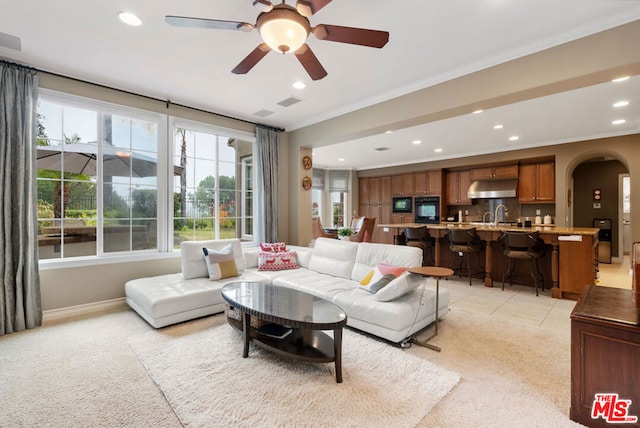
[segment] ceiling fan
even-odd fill
[[[245,22],[230,21],[169,15],[165,17],[165,21],[172,26],[213,29],[236,30],[247,32],[257,29],[264,41],[246,57],[231,71],[235,74],[246,74],[268,53],[272,50],[285,54],[293,52],[296,57],[312,79],[318,80],[323,78],[328,74],[306,42],[309,34],[313,34],[317,39],[378,48],[384,47],[389,40],[389,32],[374,30],[323,24],[312,27],[307,19],[328,4],[332,0],[297,0],[295,8],[286,4],[284,0],[280,4],[274,5],[268,0],[252,0],[253,4],[262,12],[257,16],[256,25]]]

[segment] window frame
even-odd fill
[[[56,103],[71,107],[96,111],[99,123],[104,114],[123,116],[127,118],[157,123],[157,207],[157,249],[134,250],[121,252],[105,253],[102,247],[102,237],[98,238],[96,255],[64,258],[39,260],[39,267],[42,271],[65,268],[139,261],[179,257],[179,250],[173,249],[173,151],[174,145],[173,134],[175,127],[186,127],[191,130],[210,133],[230,138],[237,138],[252,143],[252,152],[256,150],[256,135],[247,132],[152,111],[128,106],[39,87],[39,98],[48,102]],[[102,196],[103,178],[99,177],[96,182],[98,202]],[[102,235],[103,215],[100,211],[97,233]],[[102,138],[103,130],[101,125],[98,129],[98,138]],[[256,178],[254,173],[254,193],[256,188]],[[256,209],[254,196],[254,214]],[[254,238],[256,226],[254,222]],[[253,241],[248,245],[254,245]]]

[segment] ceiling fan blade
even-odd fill
[[[199,18],[176,16],[169,16],[165,16],[165,22],[173,26],[178,27],[200,28],[209,29],[238,30],[248,32],[254,29],[254,25],[249,23],[243,22],[229,21]]]
[[[297,0],[296,3],[297,12],[306,17],[310,17],[312,15],[316,13],[325,6],[333,0]]]
[[[257,47],[235,67],[232,71],[232,73],[237,74],[246,74],[271,50],[266,43],[262,43]]]
[[[262,12],[268,12],[272,10],[273,8],[273,4],[268,0],[253,0],[252,5]]]
[[[296,57],[312,79],[313,80],[319,80],[327,76],[327,72],[321,64],[315,55],[311,50],[307,44],[305,44],[294,53]]]
[[[381,48],[385,46],[389,39],[389,32],[383,31],[340,26],[321,24],[313,28],[313,33],[316,38],[323,40],[352,44],[377,48]]]

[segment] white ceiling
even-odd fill
[[[384,30],[390,32],[390,41],[382,50],[317,40],[310,36],[308,43],[329,74],[323,80],[312,82],[294,56],[270,53],[246,75],[234,75],[229,71],[261,42],[257,31],[246,33],[235,31],[177,28],[164,23],[164,15],[178,15],[254,23],[259,11],[247,0],[193,0],[180,2],[165,0],[123,0],[101,1],[71,0],[0,0],[0,32],[20,38],[21,51],[2,46],[4,39],[0,33],[0,57],[49,71],[245,120],[293,130],[491,66],[632,21],[640,19],[640,0],[401,0],[335,0],[309,19],[314,26],[321,23]],[[605,84],[446,120],[314,150],[314,163],[319,166],[362,169],[573,141],[595,136],[621,135],[640,131],[640,81],[637,76],[620,85]],[[144,21],[141,27],[128,27],[118,20],[117,12],[124,10],[136,13]],[[612,103],[623,98],[631,101],[628,107],[613,110]],[[277,103],[292,96],[302,100],[288,108]],[[610,121],[619,117],[627,118],[626,124],[612,128]],[[297,79],[307,83],[304,90],[293,89],[292,85]],[[363,149],[384,146],[395,149],[383,152]],[[254,114],[263,109],[274,112],[263,118]],[[512,144],[506,137],[519,134],[520,140]],[[434,156],[435,140],[444,151]],[[500,131],[491,129],[498,122],[506,126]],[[423,140],[420,146],[410,144],[415,139]],[[337,161],[337,153],[346,160]]]

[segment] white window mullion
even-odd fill
[[[173,125],[173,120],[169,121],[165,115],[158,129],[164,129],[165,133],[158,131],[158,172],[157,181],[158,185],[157,204],[158,250],[161,252],[170,252],[173,247],[173,227],[168,226],[173,223],[173,137],[174,128]]]
[[[96,202],[97,214],[96,237],[96,252],[97,256],[102,256],[104,253],[103,247],[104,239],[103,230],[104,222],[103,209],[104,205],[103,201],[104,191],[104,183],[102,174],[103,168],[103,154],[104,124],[104,117],[103,113],[98,112],[97,117],[98,124],[97,129],[97,148],[96,171]]]

